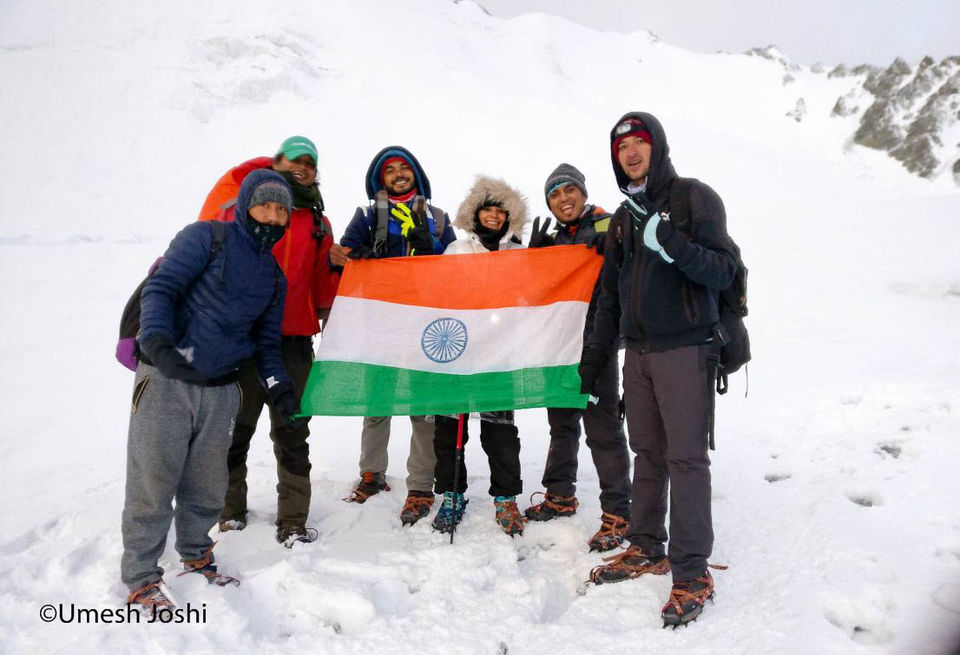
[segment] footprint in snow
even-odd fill
[[[792,475],[788,473],[769,473],[764,476],[764,478],[767,482],[772,483],[778,482],[784,480],[791,479]]]
[[[872,507],[882,504],[882,499],[878,493],[872,492],[854,491],[846,493],[846,497],[852,502],[863,507]]]
[[[895,459],[899,458],[902,452],[901,446],[892,442],[886,442],[878,445],[874,452],[881,456],[883,458],[891,457]]]

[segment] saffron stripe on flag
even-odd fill
[[[448,414],[543,407],[560,407],[585,408],[588,397],[579,393],[580,379],[575,365],[523,369],[511,371],[460,375],[425,372],[385,366],[331,361],[314,362],[310,375],[310,383],[301,401],[302,412],[307,415],[352,416],[370,416]]]
[[[401,304],[450,309],[486,309],[512,306],[525,307],[550,304],[563,301],[590,300],[603,259],[585,247],[565,245],[551,248],[509,250],[469,255],[469,266],[461,259],[465,255],[451,256],[438,255],[376,260],[352,260],[345,269],[338,291],[338,296],[359,297]]]

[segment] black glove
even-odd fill
[[[412,254],[419,255],[431,255],[435,254],[434,247],[434,242],[429,230],[429,224],[424,216],[421,223],[418,221],[415,228],[408,233],[408,241],[412,248]]]
[[[607,232],[601,232],[594,235],[586,245],[590,248],[594,248],[599,255],[603,255],[607,236]]]
[[[297,429],[305,425],[310,417],[300,416],[300,405],[299,400],[291,382],[280,382],[267,390],[268,395],[273,406],[281,416],[289,429]]]
[[[540,218],[539,216],[534,219],[528,248],[533,248],[546,247],[555,245],[555,240],[553,236],[548,235],[551,220],[548,216],[544,222],[542,227],[540,227]]]
[[[596,396],[595,387],[598,379],[608,359],[608,354],[599,348],[586,346],[582,352],[581,361],[578,367],[578,372],[581,378],[581,393]]]
[[[175,379],[194,384],[202,385],[208,383],[208,377],[202,374],[189,364],[180,352],[176,350],[171,342],[165,335],[155,334],[143,341],[140,345],[141,350],[155,367],[168,378]]]
[[[377,256],[373,248],[361,244],[352,248],[347,255],[349,258],[356,259],[376,258]]]

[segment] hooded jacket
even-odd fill
[[[628,211],[626,201],[618,209],[610,223],[601,278],[602,291],[589,344],[604,349],[613,348],[622,333],[628,348],[641,351],[661,351],[679,347],[708,343],[712,337],[712,329],[719,319],[719,291],[731,285],[737,270],[737,261],[731,240],[727,234],[725,212],[721,199],[709,186],[691,178],[688,183],[691,232],[688,236],[672,226],[668,220],[661,220],[657,232],[658,241],[674,261],[669,263],[641,243],[646,219],[639,226]],[[641,119],[653,139],[645,192],[635,195],[636,202],[646,205],[651,212],[669,213],[670,187],[678,177],[669,157],[669,149],[663,128],[652,114],[632,111],[619,119],[610,134],[611,148],[614,141],[616,125],[629,118]],[[612,164],[620,189],[629,196],[629,181],[611,149]]]
[[[477,233],[476,217],[479,209],[492,203],[496,203],[507,212],[507,229],[499,243],[499,250],[523,248],[521,241],[523,231],[528,219],[526,200],[520,193],[501,180],[479,175],[467,196],[459,207],[453,225],[467,233],[467,237],[458,240],[448,246],[444,254],[463,254],[488,252]]]
[[[293,209],[285,234],[271,250],[287,280],[287,291],[284,305],[282,331],[283,336],[310,336],[321,332],[319,318],[329,314],[340,281],[340,273],[330,268],[328,257],[333,241],[332,226],[320,207]],[[254,170],[270,169],[274,161],[269,157],[259,157],[247,161],[231,169],[221,177],[210,192],[200,213],[199,220],[211,220],[234,221],[237,191],[245,178]]]
[[[441,254],[446,247],[456,239],[447,213],[429,203],[431,192],[430,182],[418,160],[405,148],[398,146],[390,146],[380,151],[373,159],[369,165],[365,180],[366,193],[370,203],[366,208],[362,207],[357,208],[340,241],[341,246],[352,248],[373,248],[376,239],[377,221],[375,202],[377,193],[382,190],[381,169],[385,161],[392,157],[401,157],[409,163],[414,173],[417,193],[427,200],[428,229],[434,240],[434,254]],[[400,224],[393,218],[388,221],[386,247],[382,257],[392,257],[405,256],[408,250],[406,239],[402,236]],[[438,220],[440,224],[440,238],[436,237]]]
[[[256,355],[260,377],[281,382],[289,379],[283,367],[280,350],[281,324],[286,283],[270,250],[254,238],[247,224],[253,219],[243,210],[242,218],[225,225],[223,245],[210,260],[213,226],[207,222],[196,222],[185,227],[173,239],[155,273],[150,277],[141,294],[141,342],[156,333],[166,336],[196,370],[211,378],[221,377],[236,370],[239,362]],[[237,206],[247,207],[255,188],[264,181],[275,180],[287,184],[280,175],[270,170],[255,170],[248,175],[238,191]]]

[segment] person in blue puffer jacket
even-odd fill
[[[211,222],[191,223],[173,239],[156,272],[147,282],[141,296],[141,330],[138,340],[141,354],[136,373],[127,450],[127,477],[122,523],[123,548],[120,576],[131,592],[127,602],[149,608],[166,608],[172,605],[162,586],[163,569],[158,566],[172,519],[176,518],[176,546],[186,572],[199,573],[215,585],[237,584],[236,579],[218,573],[212,554],[213,543],[208,534],[222,510],[228,480],[227,455],[241,398],[237,381],[240,362],[253,356],[272,403],[290,423],[300,422],[298,398],[281,361],[280,341],[285,282],[270,249],[282,237],[291,212],[292,196],[289,184],[274,170],[257,170],[246,176],[237,196],[237,220],[215,227]],[[214,230],[222,230],[222,239],[214,239]]]

